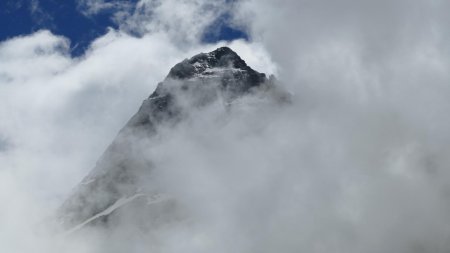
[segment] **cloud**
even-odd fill
[[[275,73],[284,86],[293,92],[293,104],[280,109],[254,98],[242,99],[228,113],[219,106],[192,113],[190,120],[161,135],[165,141],[152,143],[147,150],[149,159],[156,164],[159,187],[179,199],[192,219],[158,231],[156,238],[162,252],[193,251],[282,252],[446,252],[449,248],[448,208],[449,120],[445,117],[450,108],[448,67],[449,63],[447,1],[289,1],[249,0],[228,5],[227,1],[139,1],[135,12],[126,12],[116,16],[123,30],[111,31],[94,42],[86,54],[78,59],[68,55],[69,41],[45,31],[12,39],[0,44],[0,159],[0,201],[7,207],[0,210],[0,235],[8,243],[1,246],[9,252],[58,252],[98,252],[135,246],[136,252],[148,250],[146,242],[130,230],[126,230],[110,246],[102,244],[94,230],[69,240],[40,235],[35,226],[58,206],[72,188],[89,170],[118,131],[175,63],[200,51],[206,52],[223,43],[204,45],[199,42],[200,35],[224,10],[232,12],[235,23],[249,31],[250,42],[236,41],[230,44],[252,67],[262,72]],[[130,30],[140,32],[140,38],[127,35]]]
[[[305,251],[327,252],[337,249],[347,252],[390,252],[431,251],[444,252],[449,246],[445,242],[450,235],[442,221],[449,219],[444,210],[448,210],[446,156],[449,122],[444,116],[450,105],[448,101],[449,61],[448,48],[448,20],[441,10],[449,6],[445,1],[426,2],[418,1],[282,1],[243,1],[237,11],[236,20],[246,25],[252,37],[263,45],[279,66],[280,77],[296,95],[299,106],[291,117],[307,116],[296,125],[299,131],[290,131],[292,136],[307,133],[302,140],[311,143],[310,152],[297,148],[299,155],[310,153],[312,175],[306,175],[309,181],[320,180],[304,195],[319,205],[319,209],[306,210],[304,214],[309,220],[288,231],[300,233],[308,239],[297,246]],[[285,244],[295,243],[293,238]],[[304,129],[308,124],[312,124],[310,129]],[[297,222],[303,217],[296,217]],[[327,188],[334,185],[338,188]]]
[[[123,12],[130,11],[133,7],[133,2],[135,1],[123,1],[117,0],[113,1],[95,0],[77,0],[78,9],[85,15],[88,16],[92,16],[100,13],[105,11],[118,12]]]
[[[193,42],[184,47],[176,37],[177,31],[201,34],[204,25],[158,26],[162,28],[150,31],[137,38],[119,30],[112,30],[92,43],[85,55],[74,59],[70,55],[70,40],[43,30],[29,35],[12,38],[0,44],[0,137],[0,183],[2,191],[0,201],[5,206],[0,213],[0,234],[6,243],[1,246],[3,250],[10,252],[56,252],[62,250],[66,252],[96,252],[96,241],[92,242],[83,236],[81,240],[49,236],[47,229],[41,226],[46,217],[51,216],[72,189],[89,171],[120,129],[139,107],[140,103],[153,91],[157,83],[162,80],[174,64],[201,51],[207,52],[217,45],[203,45]],[[260,67],[271,68],[262,48],[256,47],[258,53],[249,61],[256,61]],[[183,6],[192,11],[185,18],[185,22],[195,24],[194,15],[204,13],[196,8],[202,3],[187,4]],[[161,3],[158,8],[159,22],[169,24],[168,7]],[[245,42],[237,41],[235,45],[242,51],[251,50]],[[203,16],[201,22],[206,26],[211,16]]]
[[[159,1],[161,0],[143,0],[127,2],[123,1],[83,0],[78,0],[79,9],[86,15],[95,15],[103,11],[109,10],[113,14],[112,18],[122,31],[138,36],[142,36],[148,33],[163,32],[169,35],[174,43],[177,43],[179,47],[189,47],[199,43],[207,29],[213,29],[212,24],[222,18],[223,19],[224,14],[228,13],[233,6],[232,2],[224,0],[216,0],[212,1],[200,0],[189,1],[177,0]]]
[[[1,115],[0,132],[8,141],[7,149],[0,154],[3,193],[0,200],[9,207],[2,211],[1,220],[3,238],[11,238],[11,243],[21,244],[19,239],[28,225],[32,226],[37,219],[50,214],[74,185],[87,173],[101,153],[128,119],[137,109],[140,103],[154,88],[157,82],[163,78],[168,67],[179,61],[179,52],[161,36],[147,37],[139,40],[119,33],[112,32],[94,44],[90,52],[82,59],[71,59],[67,52],[67,40],[44,31],[29,36],[12,39],[0,45],[1,70]],[[11,252],[28,251],[11,247]],[[26,214],[32,210],[36,216]],[[8,220],[17,220],[13,224]]]
[[[51,24],[52,20],[52,17],[41,8],[40,3],[38,0],[32,0],[31,2],[30,0],[29,10],[34,24],[38,26],[46,23]]]
[[[141,0],[136,5],[135,10],[131,13],[124,15],[118,15],[116,18],[120,24],[121,29],[128,31],[134,34],[144,34],[150,32],[164,31],[170,36],[172,41],[176,42],[180,47],[199,43],[206,28],[214,21],[229,9],[229,4],[224,0],[205,1],[205,0],[186,1],[174,0],[165,1],[145,0]]]

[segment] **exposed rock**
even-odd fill
[[[145,156],[145,152],[139,143],[151,141],[157,134],[160,127],[170,127],[175,125],[186,117],[189,111],[205,106],[220,98],[226,107],[238,98],[254,92],[265,92],[270,91],[270,95],[280,100],[286,100],[288,96],[275,87],[273,77],[269,80],[265,74],[257,72],[251,68],[233,51],[225,46],[209,53],[201,53],[174,66],[163,82],[159,83],[156,89],[143,103],[139,110],[124,127],[99,160],[93,170],[79,185],[59,210],[59,215],[62,223],[67,230],[73,231],[87,225],[99,225],[108,226],[114,223],[112,217],[119,212],[126,213],[133,213],[133,217],[138,220],[142,217],[148,217],[147,221],[153,219],[152,224],[157,224],[163,220],[162,213],[168,214],[170,208],[173,217],[178,215],[174,209],[174,200],[148,185],[144,189],[140,186],[142,179],[150,177],[153,165]]]

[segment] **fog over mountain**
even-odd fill
[[[9,39],[0,44],[0,252],[83,252],[87,253],[108,252],[366,252],[448,252],[450,248],[450,186],[449,161],[450,120],[445,116],[450,109],[450,22],[448,1],[391,0],[371,1],[350,0],[336,1],[261,0],[227,1],[141,0],[132,8],[140,11],[129,13],[113,9],[117,28],[96,39],[80,57],[71,57],[69,40],[45,30]],[[248,39],[206,43],[202,38],[224,14],[229,24],[246,33]],[[119,1],[82,1],[87,10],[108,6],[119,6]]]
[[[203,123],[214,122],[219,117],[227,118],[236,107],[242,107],[237,101],[244,100],[247,96],[258,97],[265,102],[272,102],[274,107],[289,101],[289,94],[276,87],[274,78],[269,80],[263,73],[259,73],[252,69],[233,51],[227,47],[221,47],[209,53],[201,53],[174,66],[163,82],[159,83],[156,89],[143,103],[139,110],[128,122],[102,156],[93,170],[80,184],[59,211],[60,220],[67,229],[72,225],[71,231],[93,224],[97,226],[109,226],[97,223],[112,223],[113,216],[122,216],[121,212],[132,212],[128,216],[140,222],[135,225],[146,226],[150,229],[155,225],[148,220],[155,219],[155,223],[164,219],[169,221],[176,218],[174,204],[178,201],[158,188],[159,181],[155,171],[160,167],[152,162],[153,158],[146,151],[151,148],[153,142],[165,142],[164,138],[158,132],[164,131],[168,133],[174,128],[185,121],[194,120],[190,115],[199,113],[201,115],[211,107],[216,107],[217,115],[209,115],[200,119]],[[228,123],[222,119],[220,123],[215,123],[218,131]],[[172,159],[178,159],[175,155]]]

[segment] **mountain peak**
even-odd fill
[[[265,74],[257,72],[247,65],[245,61],[235,52],[231,49],[227,47],[221,47],[208,53],[200,53],[175,65],[171,70],[163,82],[159,84],[157,88],[151,97],[159,96],[167,90],[166,83],[170,83],[170,80],[181,80],[183,84],[183,89],[198,86],[197,83],[207,83],[211,86],[218,87],[227,99],[233,99],[249,92],[252,88],[257,87],[268,81]]]
[[[117,212],[128,212],[130,208],[134,210],[132,206],[153,201],[152,196],[159,195],[158,189],[147,192],[141,192],[142,188],[150,187],[140,183],[141,178],[146,178],[151,174],[152,165],[146,156],[146,152],[141,145],[136,144],[154,138],[162,127],[166,128],[177,124],[188,116],[190,111],[198,108],[207,106],[215,101],[222,100],[226,106],[236,99],[254,91],[262,91],[268,99],[278,91],[271,80],[267,79],[265,74],[257,72],[248,66],[234,51],[227,47],[221,47],[211,52],[198,54],[177,64],[172,68],[164,81],[158,84],[157,88],[143,103],[139,110],[128,122],[105,152],[89,175],[80,184],[75,191],[59,210],[63,225],[77,229],[87,225],[108,223]],[[158,206],[166,205],[168,201],[162,201],[143,209],[142,219],[146,220],[148,213],[157,212]],[[111,211],[113,207],[123,202],[127,203]]]
[[[217,49],[208,53],[202,53],[198,54],[175,65],[170,71],[167,78],[180,79],[192,78],[198,75],[211,75],[207,73],[215,69],[228,69],[238,71],[247,71],[252,73],[250,74],[260,75],[263,79],[265,75],[257,72],[249,67],[244,60],[242,60],[238,54],[231,49],[227,47],[221,47]]]

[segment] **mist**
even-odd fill
[[[449,40],[449,22],[447,1],[259,1],[215,1],[212,7],[204,1],[169,1],[159,4],[155,15],[123,16],[122,30],[110,32],[93,43],[87,53],[79,58],[71,58],[67,51],[68,40],[44,31],[0,43],[0,203],[0,251],[8,252],[300,252],[449,252],[450,233],[450,176],[448,171],[450,144],[450,121],[445,114],[450,111]],[[175,201],[179,212],[176,219],[143,232],[137,228],[130,217],[123,217],[117,229],[109,234],[91,227],[68,236],[47,224],[56,209],[89,171],[120,129],[176,63],[199,52],[206,52],[223,45],[231,46],[253,69],[277,76],[279,86],[290,93],[290,103],[281,105],[257,95],[240,98],[227,108],[219,101],[201,109],[187,108],[190,117],[175,126],[161,130],[156,138],[145,141],[130,139],[145,149],[145,156],[154,168],[150,177],[142,178],[142,186],[155,187]],[[225,8],[232,14],[234,24],[246,30],[251,40],[205,44],[196,39]],[[140,39],[126,34],[140,23]],[[143,10],[149,10],[153,1],[140,1]],[[190,10],[183,16],[180,7]]]

